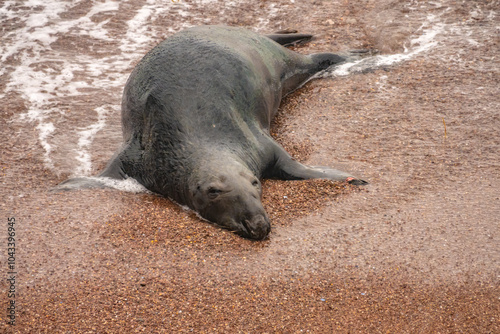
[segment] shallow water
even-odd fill
[[[220,23],[214,18],[207,18],[202,10],[208,6],[223,9],[221,15],[249,5],[244,1],[235,1],[222,5],[217,1],[172,2],[148,1],[138,7],[129,2],[106,1],[98,2],[78,1],[28,1],[21,7],[13,1],[6,1],[0,9],[0,15],[6,20],[15,23],[15,28],[2,36],[3,43],[0,51],[2,64],[0,73],[6,84],[0,92],[0,98],[6,98],[10,94],[19,96],[28,109],[12,118],[14,122],[20,122],[24,128],[36,128],[39,144],[44,148],[44,165],[58,175],[89,176],[97,172],[92,160],[93,155],[110,155],[109,147],[92,145],[97,134],[105,132],[108,139],[117,148],[120,141],[119,112],[121,91],[131,70],[141,57],[164,36],[194,25],[201,20],[205,24]],[[410,37],[403,53],[373,56],[345,64],[325,73],[321,73],[316,77],[337,77],[397,64],[428,52],[439,44],[437,37],[445,32],[445,25],[434,15],[429,15],[427,19],[415,32],[416,36]],[[283,2],[270,2],[256,10],[260,17],[272,18],[276,16],[278,4]],[[266,27],[266,21],[261,18],[253,29],[257,31],[273,31],[272,27]],[[156,23],[177,16],[183,20],[169,20],[170,25],[166,26]],[[118,16],[121,20],[118,29],[116,22]]]

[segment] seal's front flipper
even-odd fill
[[[313,35],[307,34],[292,33],[288,33],[284,32],[286,33],[279,33],[268,35],[265,36],[284,46],[291,46],[307,42],[313,37]]]
[[[273,167],[267,172],[266,177],[287,180],[323,179],[326,179],[336,181],[345,181],[355,185],[364,185],[369,183],[356,177],[348,173],[327,167],[313,167],[304,165],[294,160],[282,147],[275,143],[275,162]]]
[[[122,180],[127,178],[127,175],[124,173],[122,163],[122,156],[127,153],[125,149],[117,153],[111,160],[103,172],[96,177],[79,177],[71,178],[59,184],[50,191],[68,191],[80,189],[96,189],[113,188],[110,182],[105,182],[111,180]]]
[[[72,178],[65,181],[59,184],[55,187],[50,190],[55,192],[60,191],[68,191],[82,189],[90,189],[95,188],[99,189],[110,188],[105,183],[101,181],[96,177],[75,177],[77,178]]]
[[[126,150],[125,148],[124,150],[120,151],[113,157],[112,158],[104,170],[104,171],[99,174],[100,177],[109,177],[109,178],[121,180],[127,178],[126,174],[123,170],[122,156],[125,154]]]

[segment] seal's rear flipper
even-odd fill
[[[331,66],[340,64],[346,61],[348,59],[347,58],[341,55],[332,53],[319,53],[315,54],[311,54],[310,57],[311,58],[313,62],[313,66],[312,73],[315,73],[328,68]]]
[[[265,36],[284,46],[291,46],[306,42],[310,40],[314,36],[310,34],[288,33],[278,33],[274,34],[268,35]]]

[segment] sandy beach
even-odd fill
[[[0,332],[8,333],[500,333],[500,1],[398,1],[394,0],[330,1],[186,1],[31,1],[0,2],[0,124],[3,136],[0,154],[0,191],[2,219],[0,257]],[[263,34],[288,28],[316,35],[310,43],[293,48],[300,53],[378,49],[370,69],[337,71],[308,84],[284,99],[271,133],[298,160],[311,165],[327,165],[350,172],[370,182],[364,188],[321,180],[298,182],[264,180],[262,201],[273,224],[268,240],[253,242],[201,220],[195,214],[155,194],[114,189],[50,192],[53,187],[73,175],[96,176],[121,144],[120,105],[122,88],[132,68],[150,48],[179,30],[202,23],[243,26]],[[9,221],[14,231],[15,252],[8,251]],[[6,310],[15,300],[15,313]]]

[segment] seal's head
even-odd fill
[[[252,239],[261,240],[267,237],[270,231],[270,223],[261,201],[262,190],[260,181],[250,170],[239,163],[234,162],[229,164],[221,162],[219,166],[206,166],[197,172],[190,183],[190,191],[193,209],[199,213],[202,217],[234,232],[241,236]]]

